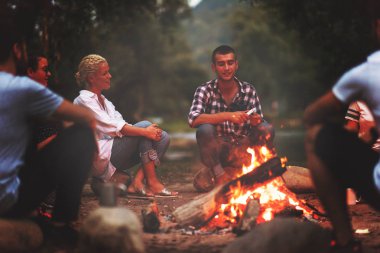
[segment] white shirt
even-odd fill
[[[332,91],[337,98],[344,103],[348,104],[353,101],[358,100],[364,101],[371,110],[375,121],[378,133],[380,134],[380,50],[368,56],[367,61],[352,69],[342,76],[338,82],[334,86]],[[374,180],[378,190],[380,193],[380,160],[376,165],[374,171]]]
[[[128,124],[123,118],[121,114],[116,110],[114,105],[102,95],[101,95],[104,100],[104,109],[99,101],[96,94],[87,90],[81,90],[79,96],[74,100],[74,104],[85,106],[94,112],[98,121],[105,124],[97,124],[96,130],[98,147],[99,153],[94,162],[92,173],[93,176],[107,181],[112,176],[116,169],[110,161],[113,142],[115,138],[122,137],[121,130],[125,124]]]

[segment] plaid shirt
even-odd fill
[[[191,125],[198,116],[204,113],[209,114],[213,114],[223,112],[243,111],[255,108],[255,112],[263,117],[259,100],[254,87],[249,83],[240,81],[235,76],[235,80],[239,85],[239,91],[234,98],[230,106],[227,106],[221,94],[217,84],[217,79],[212,80],[198,87],[195,92],[192,104],[188,117],[189,124]],[[235,139],[241,136],[247,136],[251,128],[250,121],[240,124],[236,124],[229,121],[226,121],[216,125],[216,128],[218,136],[229,137]]]

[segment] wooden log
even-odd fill
[[[215,196],[220,192],[223,186],[218,186],[208,193],[200,195],[195,199],[190,202],[179,207],[173,212],[173,216],[175,217],[175,221],[182,226],[186,226],[190,225],[196,227],[200,227],[207,223],[215,214],[215,212],[217,205]]]
[[[250,199],[247,204],[243,214],[240,220],[233,232],[237,234],[237,235],[241,235],[247,232],[252,230],[252,229],[256,224],[257,217],[259,216],[261,207],[259,201],[254,199]]]
[[[43,241],[43,234],[39,226],[35,223],[31,221],[27,220],[0,219],[0,252],[15,252],[19,251],[28,252],[39,247]]]
[[[307,168],[296,166],[287,166],[287,170],[282,176],[283,179],[287,188],[293,192],[298,193],[308,193],[315,192],[315,188],[311,178],[310,172]]]
[[[230,187],[236,187],[239,183],[242,187],[247,186],[251,187],[253,186],[258,187],[278,176],[284,173],[286,169],[282,167],[280,159],[275,157],[250,172],[223,185],[216,187],[210,192],[200,196],[196,199],[177,208],[173,213],[176,222],[181,226],[189,226],[200,227],[207,223],[214,215],[219,205],[225,201],[227,197],[227,193],[230,191]]]

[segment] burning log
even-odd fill
[[[267,182],[283,174],[286,170],[286,168],[282,166],[281,161],[278,157],[274,157],[248,173],[227,183],[227,184],[217,187],[210,192],[201,196],[193,201],[179,207],[173,212],[174,217],[177,223],[182,226],[186,226],[191,225],[195,227],[200,227],[207,223],[215,214],[217,208],[227,197],[230,187],[234,187],[238,185],[250,187],[254,186],[258,187]]]
[[[251,230],[256,224],[256,220],[260,213],[261,208],[260,203],[256,200],[252,199],[250,200],[249,200],[247,204],[244,212],[241,218],[241,219],[234,230],[234,231],[237,235],[241,235]]]
[[[145,232],[152,233],[156,233],[159,231],[160,225],[159,213],[158,208],[156,202],[152,202],[148,207],[141,210],[142,217],[143,223],[143,231]]]

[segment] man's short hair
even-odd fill
[[[215,58],[216,54],[220,54],[224,55],[226,54],[233,53],[235,55],[235,59],[237,58],[236,55],[236,54],[235,50],[231,47],[227,45],[222,45],[214,49],[213,54],[212,52],[212,57],[211,59],[212,63],[215,63]]]
[[[37,71],[38,67],[38,64],[41,58],[47,58],[44,54],[40,53],[37,53],[33,52],[28,54],[28,63],[27,67],[32,69],[34,72]]]
[[[16,43],[26,41],[32,35],[35,22],[36,10],[34,6],[30,3],[28,4],[25,0],[25,3],[21,3],[21,1],[16,3],[12,3],[12,1],[1,1],[0,6],[0,63],[4,63],[9,57],[11,52],[12,46]]]

